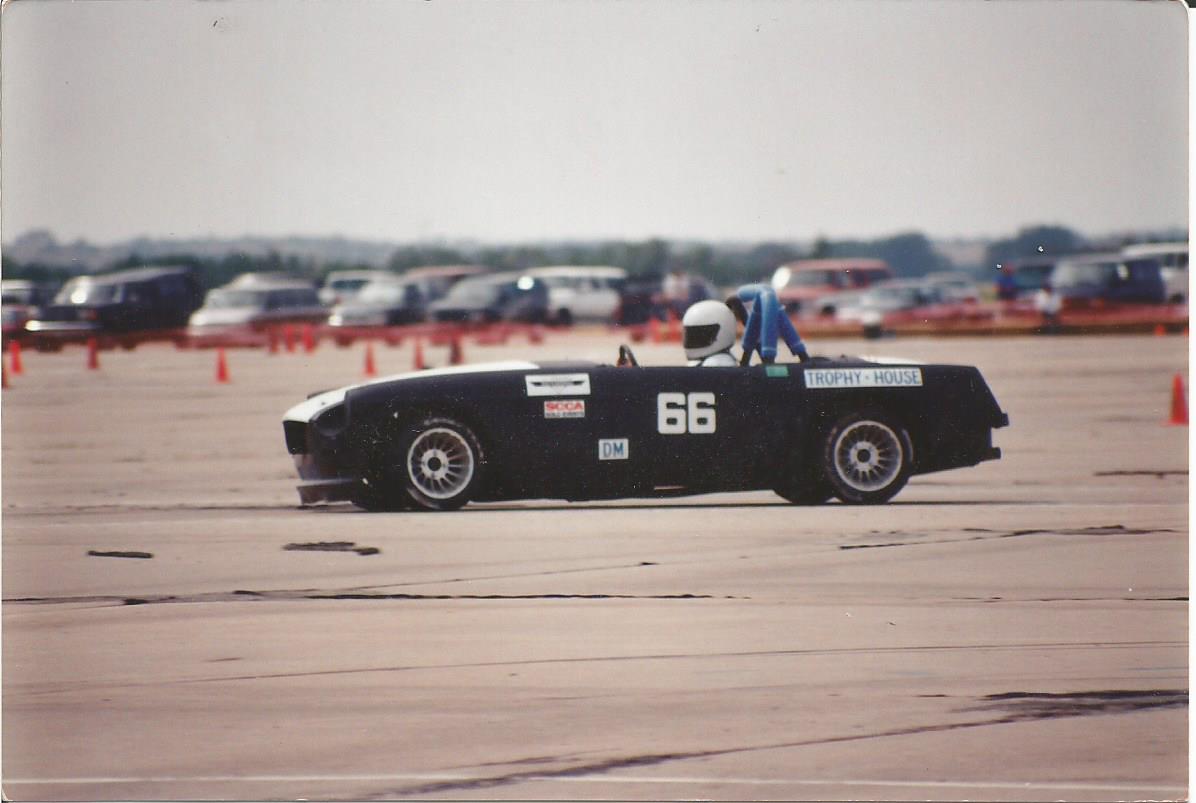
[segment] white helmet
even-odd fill
[[[729,307],[724,303],[714,300],[705,300],[690,306],[683,316],[683,345],[687,359],[700,360],[708,356],[730,349],[736,340],[736,319]]]

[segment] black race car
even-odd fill
[[[834,497],[849,503],[882,503],[893,497],[912,475],[968,466],[1000,457],[990,432],[1009,423],[976,367],[885,363],[850,357],[738,367],[639,367],[624,346],[619,366],[581,362],[505,362],[415,372],[314,395],[284,414],[285,441],[303,481],[298,487],[302,503],[351,501],[369,510],[416,508],[452,511],[468,502],[536,498],[583,500],[771,489],[796,504],[817,504]]]

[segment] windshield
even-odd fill
[[[357,279],[335,279],[328,283],[328,287],[337,291],[355,291],[360,289],[368,284],[370,279],[364,278]]]
[[[262,291],[242,290],[214,290],[209,293],[205,302],[204,306],[210,309],[264,308],[266,299],[266,293]]]
[[[831,270],[814,270],[812,271],[796,271],[791,273],[786,285],[790,287],[846,287],[845,275],[843,271]]]
[[[121,295],[121,285],[115,284],[95,284],[89,280],[81,280],[77,279],[69,281],[54,299],[56,304],[90,305],[107,303],[111,303],[119,300]]]

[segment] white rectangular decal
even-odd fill
[[[627,460],[629,453],[628,439],[624,438],[620,439],[599,439],[599,460]]]
[[[590,382],[589,375],[585,373],[576,374],[525,375],[526,389],[528,397],[537,396],[590,396]]]
[[[837,388],[904,387],[922,387],[922,374],[920,368],[908,367],[884,367],[882,368],[850,368],[805,370],[804,374],[806,387],[812,389]]]
[[[573,399],[569,400],[544,400],[544,418],[548,419],[557,418],[585,418],[585,401],[580,399]]]

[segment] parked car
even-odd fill
[[[0,292],[2,299],[2,333],[4,340],[24,332],[26,323],[40,314],[40,308],[51,301],[55,292],[55,287],[49,283],[24,280],[6,280],[0,281]]]
[[[325,278],[319,292],[319,301],[329,307],[352,299],[368,284],[377,279],[383,279],[395,276],[392,272],[381,270],[337,270],[329,273]]]
[[[974,303],[980,300],[981,295],[979,286],[970,274],[960,271],[931,272],[920,278],[922,282],[937,289],[943,301],[950,302],[957,302]]]
[[[662,321],[666,319],[668,307],[665,302],[663,289],[664,275],[656,273],[649,273],[627,277],[622,284],[619,305],[613,315],[614,324],[627,326],[643,324],[654,318]],[[711,282],[700,276],[690,275],[684,277],[688,288],[688,299],[684,306],[688,307],[697,302],[718,297],[718,290]]]
[[[855,259],[823,259],[801,260],[784,264],[777,268],[771,278],[771,284],[776,291],[783,308],[790,314],[804,312],[803,305],[829,293],[863,288],[894,277],[893,271],[883,260],[859,258]]]
[[[419,282],[399,279],[392,275],[385,279],[377,279],[365,285],[355,297],[334,307],[328,319],[328,325],[333,328],[354,327],[377,327],[409,324],[423,321],[425,317],[425,299]]]
[[[402,280],[416,283],[424,297],[425,303],[443,298],[456,283],[465,279],[486,274],[490,271],[487,267],[478,265],[442,265],[440,266],[427,266],[410,269],[399,275]]]
[[[886,317],[895,312],[924,308],[948,303],[940,284],[922,279],[905,279],[880,282],[866,289],[821,298],[816,302],[823,314],[833,315],[836,321],[861,324],[867,337],[879,337],[883,332]],[[959,304],[965,302],[949,302]]]
[[[190,316],[202,303],[204,291],[190,269],[183,267],[149,267],[93,276],[80,276],[68,281],[50,304],[44,307],[37,317],[27,322],[26,332],[35,334],[38,347],[51,348],[63,342],[82,340],[98,334],[118,334],[142,331],[171,329],[185,326]]]
[[[1053,256],[1049,258],[1034,258],[1019,260],[1012,260],[1002,264],[1002,270],[1007,272],[1012,279],[1014,293],[1013,298],[1009,300],[1030,298],[1048,282],[1057,261]]]
[[[513,361],[413,372],[314,395],[283,414],[284,443],[298,470],[301,503],[350,501],[370,510],[454,510],[469,502],[551,497],[573,501],[769,489],[795,504],[819,504],[833,497],[852,504],[882,504],[900,491],[910,476],[976,464],[1001,457],[991,432],[1009,423],[977,368],[848,357],[737,367],[639,367],[627,346],[621,347],[618,363]]]
[[[1187,242],[1170,242],[1166,243],[1137,244],[1124,247],[1121,254],[1128,259],[1147,258],[1154,258],[1159,260],[1166,289],[1167,303],[1186,303],[1189,296],[1189,280],[1188,265],[1189,247]]]
[[[1154,258],[1125,258],[1119,253],[1073,255],[1060,260],[1051,272],[1049,283],[1062,300],[1063,309],[1088,309],[1120,304],[1160,304],[1166,302],[1166,289],[1162,276],[1160,263]]]
[[[621,290],[627,276],[625,269],[613,267],[574,266],[556,266],[528,269],[527,274],[542,280],[548,288],[550,320],[561,325],[569,325],[576,321],[591,321],[610,322],[619,306]]]
[[[436,321],[453,322],[482,322],[513,321],[542,323],[548,320],[548,290],[543,281],[527,274],[513,272],[477,276],[461,280],[452,286],[447,295],[430,306],[431,315]]]
[[[309,282],[292,280],[262,280],[251,283],[232,283],[210,291],[202,307],[190,317],[188,335],[200,336],[240,330],[261,330],[271,325],[284,324],[322,323],[327,317],[327,309],[320,303],[316,290]]]

